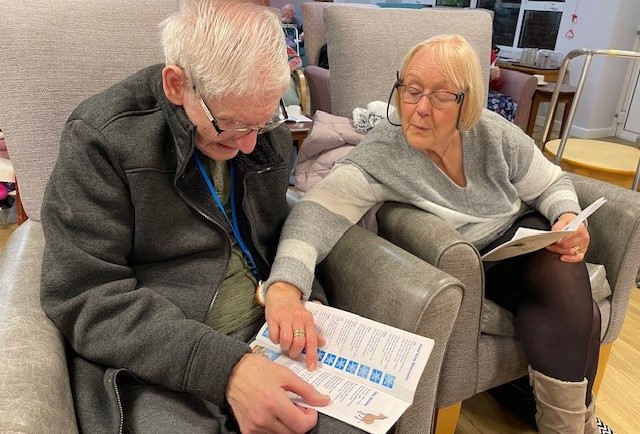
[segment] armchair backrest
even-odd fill
[[[327,43],[325,24],[323,18],[323,12],[325,8],[332,6],[347,6],[370,7],[377,7],[376,5],[370,4],[366,4],[319,2],[305,2],[301,5],[304,30],[304,47],[308,65],[318,65],[318,59],[321,47]]]
[[[357,107],[365,107],[370,102],[376,100],[387,101],[392,87],[396,79],[396,72],[400,67],[405,55],[412,46],[432,36],[450,33],[459,34],[467,38],[478,54],[481,60],[490,58],[492,27],[492,17],[487,11],[480,9],[444,9],[434,8],[417,9],[369,8],[325,8],[324,19],[327,32],[328,55],[331,72],[330,80],[332,111],[334,115],[351,117],[353,109]],[[489,71],[487,67],[484,73],[487,86]],[[489,92],[486,86],[485,95]]]
[[[32,2],[25,0],[15,0],[2,4],[2,22],[0,26],[0,44],[3,48],[0,72],[0,125],[5,135],[24,207],[29,218],[39,221],[43,192],[58,155],[60,134],[66,119],[81,101],[145,66],[163,61],[159,39],[159,23],[171,13],[178,10],[179,0],[54,0],[43,2]]]

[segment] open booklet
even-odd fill
[[[254,353],[262,355],[279,364],[286,366],[322,393],[331,396],[331,403],[324,407],[313,407],[291,392],[292,401],[302,406],[314,408],[320,412],[357,427],[372,434],[382,434],[388,431],[412,403],[418,383],[434,345],[433,340],[334,308],[307,301],[304,306],[313,314],[316,326],[326,341],[325,346],[318,350],[319,366],[315,371],[307,371],[303,355],[294,360],[281,353],[279,347],[270,342],[266,323],[261,329],[256,339],[251,344]]]
[[[604,197],[600,197],[587,207],[573,220],[560,231],[548,231],[526,228],[518,228],[512,239],[491,250],[482,256],[482,261],[497,261],[528,253],[538,250],[567,237],[578,229],[579,225],[583,222],[602,205],[608,200]]]

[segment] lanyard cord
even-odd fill
[[[230,220],[211,180],[199,156],[198,152],[194,152],[194,157],[200,171],[211,194],[232,230],[237,242],[249,265],[252,273],[255,278],[259,280],[259,276],[257,268],[249,250],[243,240],[240,234],[238,223],[236,216],[235,187],[235,175],[233,166],[230,162],[231,180],[231,190],[230,194],[231,198],[231,220]]]

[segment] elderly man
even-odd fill
[[[46,241],[42,278],[41,305],[68,341],[71,379],[78,422],[81,432],[176,433],[262,432],[266,433],[349,432],[357,429],[293,404],[286,392],[292,391],[314,406],[327,405],[328,399],[289,370],[251,352],[248,343],[264,321],[264,312],[254,298],[257,282],[268,276],[287,209],[285,194],[288,182],[291,136],[276,115],[281,97],[289,85],[290,75],[279,18],[265,8],[241,1],[185,0],[180,10],[162,23],[162,43],[167,64],[148,67],[80,104],[68,119],[61,138],[60,157],[47,186],[42,212]]]
[[[301,46],[304,39],[303,26],[300,20],[297,18],[295,8],[292,4],[288,3],[283,6],[281,10],[281,20],[283,24],[290,24],[295,26],[298,32],[298,41]],[[292,48],[296,48],[296,41],[292,39],[292,36],[285,32],[287,39],[287,45]]]

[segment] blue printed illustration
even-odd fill
[[[327,354],[325,359],[323,363],[329,366],[333,366],[334,363],[336,359],[336,355],[329,353],[330,354]]]
[[[363,365],[362,364],[358,370],[357,375],[362,378],[368,378],[370,367]]]
[[[267,326],[264,330],[264,331],[262,335],[262,336],[266,338],[270,337],[267,335],[269,335],[268,331],[268,327]]]
[[[345,358],[339,357],[335,365],[335,368],[343,370],[345,366],[347,361]]]
[[[390,389],[392,389],[394,385],[395,381],[395,376],[389,374],[385,374],[384,377],[382,384],[384,386]]]
[[[326,353],[326,352],[320,349],[317,350],[318,354],[318,360],[321,361],[322,361],[323,358]]]
[[[358,366],[358,363],[353,361],[349,361],[346,368],[346,372],[353,374],[355,374],[356,371]]]
[[[382,378],[382,374],[384,374],[380,371],[375,369],[371,371],[373,372],[372,373],[370,379],[370,381],[375,383],[378,384],[379,384]]]

